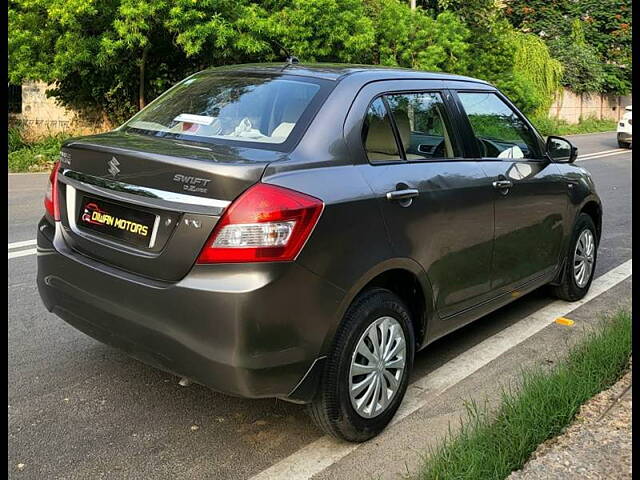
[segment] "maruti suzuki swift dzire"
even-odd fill
[[[50,176],[43,217],[38,226],[38,288],[46,308],[81,331],[144,362],[228,394],[253,398],[273,397],[306,404],[318,426],[331,435],[358,442],[374,437],[389,423],[404,397],[415,353],[445,335],[545,284],[559,298],[572,302],[585,296],[592,280],[602,225],[602,206],[588,171],[573,163],[578,150],[560,136],[544,138],[498,89],[480,80],[441,73],[347,65],[308,65],[287,63],[222,67],[195,73],[166,92],[124,124],[111,132],[67,140]]]

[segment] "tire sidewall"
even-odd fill
[[[364,441],[378,434],[391,421],[404,397],[407,387],[413,361],[415,345],[414,336],[408,309],[391,291],[376,288],[375,295],[376,299],[381,301],[373,301],[373,297],[359,305],[349,314],[350,328],[342,334],[346,335],[344,346],[338,354],[336,393],[338,419],[337,426],[345,437],[358,441]],[[365,331],[374,321],[383,316],[389,316],[397,320],[404,332],[406,347],[406,362],[399,388],[391,402],[384,412],[373,418],[365,418],[360,416],[352,406],[349,391],[349,378],[352,356],[360,338]]]
[[[577,217],[574,227],[572,238],[567,256],[567,262],[565,280],[567,283],[569,293],[572,298],[579,299],[585,296],[589,289],[594,277],[595,270],[597,263],[598,248],[599,244],[595,224],[589,215],[582,213]],[[587,284],[583,287],[579,287],[576,282],[573,271],[573,261],[577,242],[581,234],[585,229],[589,229],[593,236],[595,243],[594,258],[593,267]]]

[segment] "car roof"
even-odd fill
[[[271,74],[283,74],[294,75],[338,81],[350,76],[358,75],[365,77],[367,81],[390,79],[413,79],[463,81],[490,85],[488,82],[470,77],[442,72],[424,71],[405,68],[374,65],[344,64],[335,63],[258,63],[254,64],[243,64],[218,67],[206,71],[209,72],[237,72]]]

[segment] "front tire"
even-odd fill
[[[578,301],[586,295],[592,282],[596,264],[598,243],[596,228],[592,218],[584,213],[580,213],[576,220],[568,252],[565,261],[564,271],[559,285],[552,287],[552,291],[556,297],[568,301]]]
[[[364,292],[357,297],[348,309],[336,335],[324,368],[318,393],[309,407],[309,412],[317,426],[331,436],[354,442],[363,442],[379,434],[393,418],[405,394],[414,356],[414,335],[409,310],[398,296],[386,289],[374,288]]]

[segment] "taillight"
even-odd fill
[[[59,202],[58,199],[58,186],[57,177],[60,166],[60,162],[56,162],[50,174],[47,189],[44,200],[44,205],[47,212],[53,217],[56,222],[60,220]]]
[[[226,263],[287,261],[295,259],[311,233],[324,207],[323,202],[313,197],[282,187],[260,183],[248,189],[231,204],[221,217],[199,256],[197,263]]]

